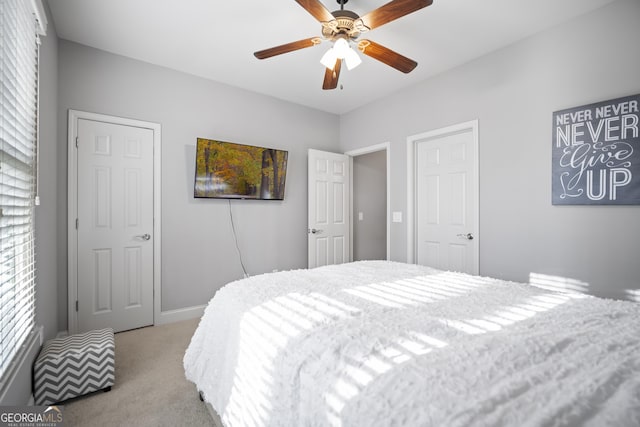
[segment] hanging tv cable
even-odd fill
[[[238,253],[239,259],[243,272],[243,274],[245,278],[249,277],[244,264],[238,242],[237,235],[234,223],[233,214],[231,204],[231,199],[228,199],[229,211],[231,225],[235,243],[236,248]]]

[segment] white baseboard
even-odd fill
[[[201,305],[199,306],[187,307],[182,309],[170,310],[161,312],[155,322],[156,325],[160,325],[198,318],[202,317],[206,305]]]
[[[201,305],[199,306],[195,306],[161,312],[155,317],[154,325],[160,325],[198,318],[202,317],[206,305]],[[58,338],[68,336],[68,330],[58,332],[56,336]]]

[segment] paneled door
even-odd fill
[[[310,149],[308,153],[308,264],[309,268],[339,263],[350,262],[350,158],[346,155]]]
[[[111,326],[116,332],[153,324],[154,309],[153,305],[154,243],[153,229],[154,213],[153,195],[154,139],[153,130],[144,128],[81,118],[77,122],[77,306],[78,332]]]
[[[413,173],[415,228],[415,237],[414,246],[416,263],[446,270],[463,272],[471,274],[479,274],[477,155],[477,122],[471,122],[412,137],[410,141],[409,149],[414,155]]]

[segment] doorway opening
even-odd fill
[[[351,205],[352,224],[351,231],[351,257],[353,261],[382,259],[390,260],[390,236],[389,217],[390,195],[390,167],[389,142],[346,152],[351,159],[352,180]]]

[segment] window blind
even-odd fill
[[[38,46],[37,25],[32,2],[21,0],[0,0],[0,226],[0,379],[4,376],[35,324],[35,276],[34,209],[36,166],[38,86]]]

